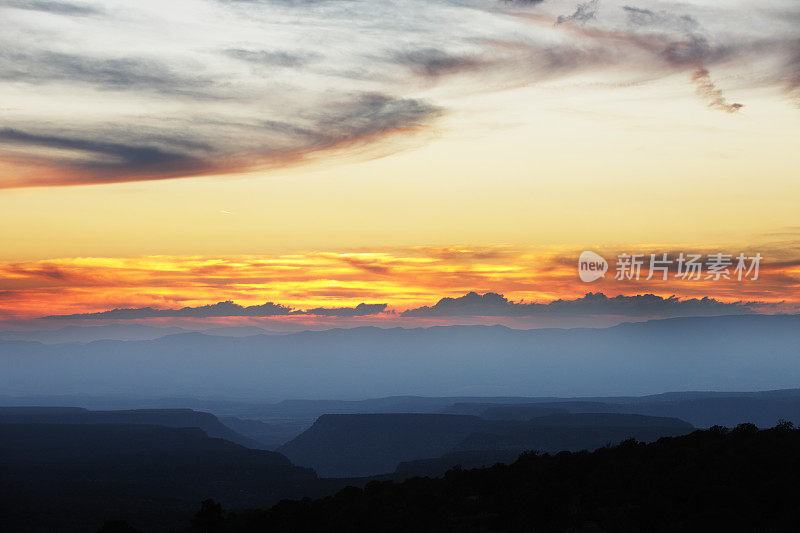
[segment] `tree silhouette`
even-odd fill
[[[800,431],[784,420],[774,428],[760,431],[754,424],[741,424],[731,431],[719,426],[678,437],[664,437],[650,444],[629,439],[616,446],[601,448],[593,452],[525,453],[513,464],[480,469],[452,469],[440,478],[413,478],[400,483],[382,480],[372,481],[359,488],[353,486],[322,499],[285,500],[270,509],[225,515],[225,531],[247,533],[273,531],[285,533],[344,531],[350,532],[514,532],[639,531],[658,532],[687,531],[796,531],[800,494]],[[217,519],[223,514],[220,507],[208,504],[206,514]]]
[[[132,526],[126,521],[122,520],[114,520],[105,522],[98,531],[98,533],[141,533]]]
[[[192,526],[195,531],[205,533],[215,533],[223,530],[224,522],[224,512],[222,506],[213,499],[207,499],[202,502],[200,510],[196,514],[192,522]]]

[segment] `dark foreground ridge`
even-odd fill
[[[298,498],[308,494],[318,478],[312,470],[295,467],[284,455],[269,451],[249,449],[223,439],[209,437],[202,429],[130,424],[0,423],[0,531],[39,532],[93,531],[109,519],[124,519],[148,531],[170,531],[181,528],[194,511],[198,502],[212,494],[226,505],[246,508],[267,505],[288,497]]]
[[[315,500],[283,501],[268,510],[226,514],[212,502],[206,501],[188,531],[223,531],[227,532],[430,531],[574,531],[796,531],[800,518],[800,430],[793,430],[790,423],[782,423],[772,429],[759,431],[753,424],[743,424],[730,431],[718,426],[684,436],[663,438],[648,445],[631,440],[592,452],[562,452],[555,455],[524,454],[513,464],[473,470],[452,469],[442,478],[413,478],[403,482],[373,481],[363,488],[349,487],[330,497]]]
[[[393,472],[400,462],[438,457],[449,452],[470,452],[503,450],[555,452],[566,450],[596,449],[609,443],[616,444],[628,438],[650,442],[664,436],[674,436],[689,433],[694,429],[691,424],[675,418],[652,417],[633,414],[558,414],[539,417],[524,421],[484,420],[476,416],[437,414],[385,414],[322,415],[310,429],[278,449],[296,465],[312,468],[322,477],[361,477]]]

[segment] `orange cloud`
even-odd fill
[[[597,249],[611,264],[605,278],[587,285],[577,278],[577,258],[581,250],[538,250],[492,246],[452,248],[411,248],[352,253],[314,253],[268,256],[152,256],[124,258],[79,258],[0,263],[0,318],[23,319],[49,315],[98,312],[114,308],[154,307],[158,309],[207,305],[228,299],[244,306],[273,302],[301,310],[323,307],[351,307],[361,303],[387,303],[393,312],[435,303],[441,297],[458,297],[470,291],[502,293],[512,301],[540,302],[581,297],[588,292],[603,292],[608,295],[652,294],[685,298],[709,296],[725,302],[744,301],[800,303],[800,257],[788,257],[784,251],[764,249],[758,280],[721,279],[717,280],[646,279],[646,264],[640,280],[614,280],[616,250]],[[670,249],[639,249],[624,249],[627,253],[676,253]],[[700,250],[696,253],[715,253],[721,250]],[[725,250],[735,254],[741,250]]]

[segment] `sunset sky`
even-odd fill
[[[0,319],[16,323],[37,317],[149,306],[163,310],[230,300],[246,306],[273,302],[304,310],[383,302],[393,314],[472,291],[501,293],[511,300],[544,303],[600,291],[610,296],[644,294],[765,303],[780,311],[800,302],[800,4],[796,0],[667,2],[625,0],[543,1],[189,0],[137,3],[0,0]],[[577,279],[577,256],[592,249],[611,261],[619,253],[759,253],[764,256],[758,281],[613,280],[613,268],[605,279],[588,285]]]

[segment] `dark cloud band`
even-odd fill
[[[584,297],[573,300],[556,300],[547,304],[511,302],[501,294],[491,293],[480,294],[472,292],[458,298],[444,298],[431,308],[426,306],[404,311],[400,316],[409,317],[497,316],[510,317],[550,316],[560,317],[579,316],[599,316],[608,315],[638,317],[697,316],[727,314],[748,314],[756,312],[758,304],[741,302],[725,303],[712,298],[693,299],[665,298],[650,294],[641,295],[608,297],[602,293],[589,293]]]
[[[179,309],[156,309],[151,307],[135,308],[120,308],[102,312],[65,315],[55,315],[43,317],[45,319],[67,319],[71,320],[94,319],[123,319],[127,320],[161,318],[209,318],[232,317],[264,317],[298,315],[308,315],[332,317],[352,317],[374,315],[383,312],[388,304],[368,304],[362,303],[354,307],[316,308],[303,311],[270,302],[261,305],[247,306],[242,306],[230,301],[226,301],[210,305],[195,307],[186,307]]]

